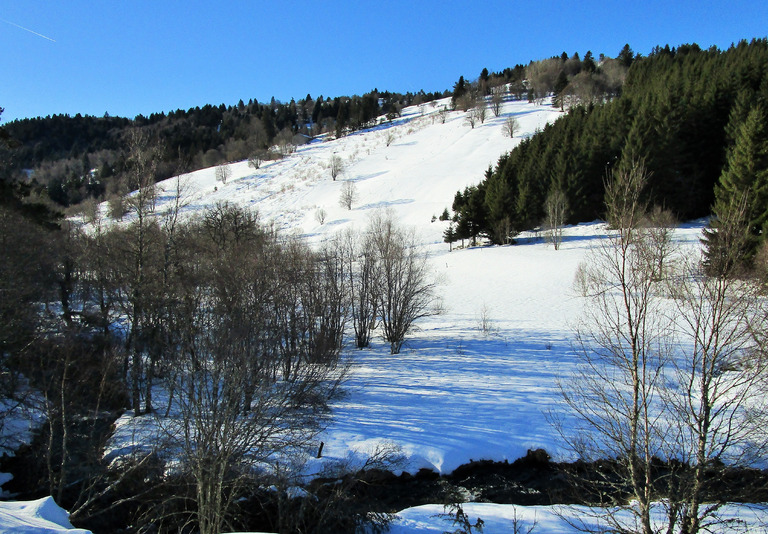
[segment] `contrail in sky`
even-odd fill
[[[6,20],[4,19],[0,19],[0,21],[4,22],[11,25],[26,31],[43,38],[53,42],[57,42],[55,40],[51,38],[36,32],[32,30],[14,23]]]

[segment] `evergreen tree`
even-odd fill
[[[625,44],[619,54],[617,59],[627,68],[631,66],[634,60],[634,51],[630,48],[629,44]]]
[[[565,70],[561,70],[558,76],[554,86],[553,105],[560,107],[561,111],[564,111],[564,92],[568,84],[568,79]]]
[[[465,81],[462,75],[454,86],[454,88],[451,102],[454,109],[459,99],[465,95],[468,89]]]
[[[453,222],[450,222],[448,226],[443,233],[444,242],[448,243],[451,251],[452,251],[452,244],[457,241],[456,232],[455,233]]]
[[[751,109],[746,118],[736,131],[735,143],[729,152],[725,167],[715,190],[715,204],[713,210],[715,217],[711,224],[712,228],[706,235],[707,247],[707,255],[710,265],[716,265],[722,236],[717,234],[725,230],[722,221],[734,220],[733,210],[739,210],[746,235],[742,250],[742,261],[747,267],[751,261],[768,228],[768,117],[762,105],[756,105]]]

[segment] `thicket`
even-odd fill
[[[647,197],[650,202],[671,211],[681,220],[709,215],[715,198],[715,189],[738,131],[754,105],[763,105],[768,97],[768,40],[760,39],[749,42],[743,41],[725,51],[714,48],[703,50],[697,45],[657,48],[647,57],[637,57],[625,49],[617,59],[623,64],[630,64],[623,87],[613,94],[603,92],[600,99],[577,100],[561,119],[545,127],[539,134],[523,140],[515,149],[501,157],[478,184],[457,193],[453,207],[457,224],[456,236],[460,239],[484,235],[496,243],[503,243],[516,232],[538,226],[545,218],[545,200],[554,191],[564,191],[569,207],[568,223],[591,220],[604,216],[604,179],[620,162],[643,161],[650,175]],[[550,93],[557,103],[558,95],[553,84]],[[569,62],[559,58],[562,67]]]

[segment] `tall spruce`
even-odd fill
[[[719,249],[724,241],[723,233],[729,228],[722,222],[734,220],[734,209],[741,213],[741,222],[745,236],[740,256],[744,266],[748,266],[755,254],[759,244],[763,241],[765,232],[768,228],[768,128],[766,124],[768,117],[763,105],[757,104],[752,107],[740,126],[732,129],[735,133],[734,144],[728,154],[727,161],[715,190],[715,204],[713,208],[714,217],[711,224],[711,229],[706,233],[707,255],[710,265],[715,265],[719,256]]]

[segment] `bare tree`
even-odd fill
[[[296,145],[293,140],[294,136],[293,131],[289,128],[284,128],[276,137],[275,141],[277,142],[280,151],[281,157],[286,157],[293,153],[296,149]]]
[[[323,225],[327,217],[327,212],[324,208],[320,207],[317,207],[314,213],[315,220],[321,225]]]
[[[466,123],[470,125],[470,127],[474,129],[478,122],[482,124],[485,120],[487,115],[487,107],[484,98],[479,98],[481,99],[475,100],[475,104],[467,110],[465,117]]]
[[[367,240],[362,241],[360,236],[352,231],[347,231],[336,237],[336,246],[342,253],[346,266],[345,272],[347,277],[346,287],[349,293],[349,309],[355,334],[355,343],[357,348],[361,349],[369,347],[373,331],[377,324],[377,315],[378,297],[376,291],[377,258]]]
[[[604,185],[605,192],[606,220],[612,228],[620,230],[622,234],[630,234],[637,230],[641,220],[645,215],[647,206],[642,197],[644,190],[649,178],[643,161],[634,160],[630,162],[621,163],[606,179]]]
[[[717,513],[724,503],[714,496],[720,480],[718,470],[747,465],[766,450],[766,442],[752,411],[760,413],[767,407],[759,386],[765,369],[754,333],[765,331],[766,313],[753,285],[724,276],[706,277],[701,261],[683,261],[683,269],[666,278],[666,292],[674,298],[666,301],[658,290],[659,252],[652,233],[643,228],[640,195],[644,179],[630,175],[639,168],[634,166],[629,174],[619,175],[609,191],[609,210],[618,226],[615,236],[595,248],[589,262],[581,267],[580,285],[591,301],[578,337],[583,367],[573,382],[562,386],[565,401],[578,418],[577,431],[561,431],[568,445],[584,460],[605,462],[592,477],[578,479],[588,501],[606,506],[595,512],[596,527],[580,526],[586,530],[653,533],[658,531],[696,533],[722,522]],[[667,516],[651,518],[651,505],[661,499]],[[658,457],[669,460],[668,468],[659,469]],[[628,490],[630,503],[623,496]]]
[[[596,248],[584,269],[588,285],[590,304],[578,332],[579,352],[583,367],[575,380],[562,386],[564,399],[579,421],[576,432],[567,431],[562,433],[567,445],[582,459],[589,461],[613,459],[613,468],[598,472],[598,480],[582,481],[591,492],[588,498],[595,502],[611,506],[598,518],[610,528],[623,529],[620,511],[629,512],[636,520],[643,534],[652,534],[651,507],[655,495],[652,475],[654,458],[659,457],[663,450],[665,428],[662,422],[663,411],[658,400],[663,369],[669,357],[666,339],[668,321],[662,317],[653,298],[653,287],[639,233],[626,229]],[[603,502],[620,494],[627,487],[635,506],[627,506],[622,500]]]
[[[343,182],[340,195],[339,202],[340,205],[348,210],[351,210],[353,205],[357,201],[358,195],[356,186],[354,182],[348,180]]]
[[[126,364],[126,372],[130,372],[130,382],[134,414],[138,416],[141,412],[141,385],[147,386],[145,399],[147,411],[151,410],[151,377],[147,381],[143,375],[145,368],[144,363],[147,352],[148,315],[154,293],[152,288],[158,280],[156,270],[152,267],[159,254],[162,237],[157,220],[153,217],[157,195],[155,181],[155,174],[159,147],[151,145],[147,134],[137,129],[130,131],[129,144],[129,161],[128,182],[137,188],[125,201],[136,218],[123,230],[117,230],[124,235],[119,241],[118,260],[120,281],[117,285],[120,289],[118,301],[123,311],[129,319],[129,333],[126,340],[127,348],[131,355],[130,365]]]
[[[491,100],[490,98],[491,109],[495,117],[499,117],[501,113],[502,106],[504,101],[504,95],[506,94],[506,90],[504,86],[497,86],[492,89]]]
[[[413,233],[399,227],[391,214],[378,213],[372,220],[368,229],[368,235],[377,264],[376,291],[379,301],[378,309],[385,339],[389,342],[392,354],[398,354],[407,335],[411,330],[416,320],[439,313],[438,302],[435,293],[436,283],[430,272],[427,255],[418,251]]]
[[[519,129],[519,122],[514,116],[510,116],[506,118],[503,126],[503,130],[504,134],[513,139],[515,134]]]
[[[549,58],[549,59],[533,62],[526,67],[526,76],[530,89],[530,93],[536,102],[540,103],[553,91],[557,77],[561,69],[561,62],[559,58]]]
[[[725,504],[722,499],[712,499],[726,470],[739,467],[752,467],[765,454],[767,445],[763,430],[763,420],[754,414],[765,414],[768,407],[762,386],[766,362],[759,352],[760,342],[754,335],[766,331],[765,303],[756,284],[722,276],[715,277],[705,276],[702,261],[689,259],[683,262],[681,270],[667,284],[676,306],[671,318],[678,330],[684,349],[679,357],[672,360],[671,373],[675,387],[665,389],[665,400],[677,432],[667,445],[669,456],[678,459],[687,466],[671,484],[669,522],[680,521],[680,532],[689,533],[708,531],[712,525],[722,523],[717,511]],[[742,497],[747,498],[756,490],[747,483],[741,486]]]
[[[465,121],[473,130],[477,123],[478,119],[477,115],[476,108],[470,108],[465,115]]]
[[[651,276],[657,281],[664,279],[668,269],[668,264],[673,253],[674,249],[672,239],[672,235],[677,225],[676,219],[672,213],[657,206],[655,206],[651,212],[647,215],[644,229],[647,239],[649,258],[652,270]]]
[[[480,96],[478,100],[477,109],[477,115],[479,119],[481,124],[485,124],[484,123],[487,117],[488,107],[485,97]]]
[[[334,154],[331,158],[329,163],[329,167],[332,178],[335,181],[338,176],[344,171],[344,167],[342,158],[338,155]]]
[[[191,500],[181,514],[202,533],[215,533],[236,528],[237,518],[233,515],[234,503],[257,479],[260,467],[278,462],[295,453],[304,454],[325,422],[327,403],[335,395],[344,371],[338,361],[344,312],[333,299],[344,291],[334,285],[344,277],[334,271],[331,257],[319,257],[292,240],[283,244],[261,230],[253,217],[233,206],[224,205],[187,229],[181,262],[188,275],[178,281],[174,321],[179,329],[179,357],[175,359],[173,372],[167,373],[168,389],[176,392],[168,417],[157,420],[168,440],[168,447],[179,455],[178,477],[192,481]]]
[[[215,172],[216,180],[225,184],[226,184],[228,180],[231,177],[232,171],[228,164],[221,164],[216,167]]]
[[[56,265],[54,259],[49,257],[51,249],[55,249],[51,240],[41,228],[3,204],[0,209],[0,300],[0,399],[0,454],[9,453],[22,443],[10,421],[26,419],[24,409],[26,398],[29,394],[19,364],[36,353],[33,344],[39,334],[44,321],[37,303],[47,301],[54,288],[54,279],[50,274]]]
[[[617,233],[593,249],[592,257],[581,267],[581,280],[589,302],[582,325],[577,332],[583,368],[574,382],[562,385],[564,399],[579,421],[575,432],[561,430],[561,435],[572,450],[583,460],[615,459],[613,468],[599,473],[598,479],[586,483],[593,501],[612,505],[598,518],[611,529],[625,529],[618,510],[629,512],[643,534],[652,534],[651,506],[654,498],[653,477],[653,460],[662,453],[665,433],[659,399],[659,385],[670,353],[667,344],[668,323],[659,312],[642,235],[638,227],[644,211],[638,206],[645,175],[614,174],[607,185],[606,199],[607,209],[616,222]],[[636,504],[628,507],[622,501],[603,503],[604,499],[613,499],[626,486]]]
[[[568,216],[568,201],[564,192],[560,188],[555,188],[550,191],[545,202],[546,223],[545,225],[548,236],[554,246],[555,250],[559,250],[563,237],[563,226]]]
[[[248,159],[248,165],[254,169],[259,169],[264,160],[266,156],[266,152],[263,150],[255,150],[252,154]]]

